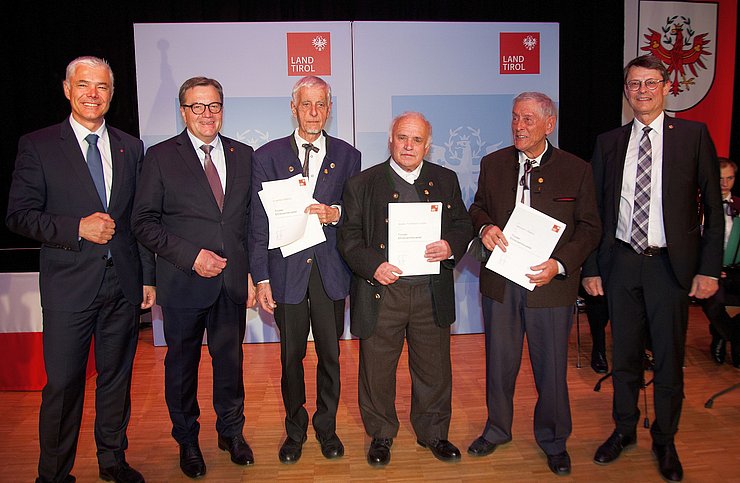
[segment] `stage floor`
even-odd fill
[[[525,350],[515,398],[514,440],[485,458],[472,458],[464,450],[480,433],[486,418],[483,334],[453,336],[452,341],[453,381],[453,413],[449,439],[464,452],[461,462],[449,465],[436,460],[429,451],[418,446],[409,422],[410,386],[405,351],[398,368],[397,409],[402,426],[393,446],[390,466],[380,469],[368,467],[365,458],[370,439],[365,435],[357,404],[357,370],[359,345],[356,340],[341,341],[342,393],[338,415],[338,433],[345,445],[345,457],[332,461],[325,460],[311,430],[300,461],[294,465],[280,465],[277,454],[284,435],[280,380],[279,344],[246,344],[244,365],[246,426],[244,433],[255,454],[256,464],[250,467],[238,467],[216,446],[215,417],[211,404],[212,382],[209,354],[204,346],[200,373],[201,445],[208,471],[202,481],[227,482],[252,481],[359,481],[535,481],[558,478],[547,469],[546,458],[533,440],[532,421],[536,395],[528,356]],[[685,481],[740,481],[740,389],[718,398],[710,410],[703,406],[712,394],[740,381],[740,372],[727,363],[719,367],[708,356],[709,336],[706,320],[698,307],[691,306],[685,374],[685,401],[676,445],[684,467]],[[571,333],[568,374],[574,431],[567,445],[573,464],[572,475],[557,481],[661,481],[650,447],[649,429],[638,428],[638,444],[609,466],[598,466],[591,461],[595,450],[612,431],[611,410],[612,385],[608,380],[599,393],[592,390],[599,377],[589,366],[591,343],[585,314],[580,314],[581,368],[577,368],[576,325]],[[163,388],[165,347],[153,347],[151,328],[141,332],[134,374],[127,460],[151,482],[190,481],[179,470],[177,445],[171,437]],[[32,481],[36,475],[38,452],[38,410],[41,392],[0,392],[0,482]],[[82,430],[73,474],[81,482],[98,481],[93,432],[94,377],[88,381]],[[309,414],[315,406],[315,354],[311,343],[305,365]],[[652,385],[646,390],[652,415]]]

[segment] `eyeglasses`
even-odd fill
[[[181,104],[181,107],[185,107],[190,108],[192,112],[196,115],[200,115],[204,113],[206,108],[213,114],[219,114],[222,110],[223,104],[219,102],[213,102],[209,104],[196,103],[189,105],[185,104]]]
[[[652,91],[656,90],[660,84],[665,82],[664,80],[652,79],[646,79],[645,81],[637,80],[632,80],[625,82],[627,89],[631,91],[639,91],[643,82],[646,88]]]

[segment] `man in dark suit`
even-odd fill
[[[538,395],[534,416],[534,432],[537,443],[547,455],[548,468],[557,475],[567,475],[572,465],[565,445],[572,428],[567,382],[567,360],[568,338],[572,324],[573,305],[576,301],[580,278],[580,269],[586,257],[598,244],[600,229],[591,171],[586,162],[551,145],[547,139],[556,126],[556,108],[549,96],[536,92],[525,92],[514,98],[511,127],[514,145],[490,154],[482,159],[477,191],[470,212],[474,227],[486,248],[506,250],[508,242],[502,231],[518,203],[523,203],[566,224],[566,228],[549,259],[531,266],[527,277],[533,286],[531,291],[481,266],[480,285],[486,343],[486,389],[488,416],[484,432],[469,446],[468,453],[474,456],[484,456],[493,452],[497,446],[512,440],[513,400],[515,384],[521,361],[523,339],[526,334]]]
[[[420,445],[431,450],[434,456],[443,461],[458,461],[461,453],[447,438],[451,416],[452,381],[450,354],[450,326],[455,320],[455,304],[453,270],[456,261],[461,259],[472,236],[470,220],[465,208],[456,174],[451,170],[423,160],[431,145],[432,133],[431,125],[421,113],[409,112],[397,117],[392,123],[389,138],[390,159],[351,178],[345,188],[343,221],[339,236],[339,249],[353,272],[350,295],[351,332],[360,339],[359,406],[365,429],[372,440],[367,456],[368,463],[373,466],[386,465],[390,460],[390,448],[399,428],[395,405],[396,372],[405,337],[407,342],[412,386],[411,422]],[[389,227],[389,204],[401,202],[441,202],[441,239],[426,245],[424,256],[428,262],[440,262],[439,274],[404,276],[402,269],[388,262]]]
[[[702,310],[710,321],[709,328],[712,338],[710,346],[710,355],[715,362],[722,365],[725,360],[727,339],[731,341],[731,361],[734,367],[740,368],[740,316],[731,317],[726,310],[726,305],[740,305],[740,294],[735,291],[727,283],[724,275],[720,280],[720,285],[716,294],[702,301]],[[724,243],[725,250],[727,250],[734,220],[740,212],[740,198],[733,195],[732,191],[737,173],[737,165],[732,161],[726,158],[719,158],[721,195],[724,209],[725,230]],[[735,245],[730,247],[731,253],[725,253],[725,259],[733,260],[738,247]],[[727,264],[734,264],[732,260]]]
[[[131,375],[138,337],[139,308],[150,308],[155,300],[153,255],[139,248],[130,227],[130,215],[143,152],[141,141],[106,124],[104,119],[113,93],[113,74],[106,61],[93,57],[79,57],[68,65],[63,87],[71,106],[71,116],[61,123],[24,136],[20,140],[8,204],[7,225],[12,230],[42,243],[40,255],[40,289],[43,312],[43,348],[47,382],[43,390],[39,419],[40,443],[39,476],[36,482],[75,482],[70,472],[74,463],[82,415],[87,361],[93,336],[97,372],[95,436],[100,477],[107,481],[144,482],[142,475],[127,464],[124,453],[128,445],[126,431],[129,420]]]
[[[613,412],[616,430],[595,453],[595,463],[606,464],[614,461],[625,447],[634,444],[640,412],[637,403],[643,375],[645,333],[649,331],[655,361],[654,374],[655,419],[652,425],[653,452],[657,458],[661,475],[669,481],[681,481],[683,472],[674,444],[683,399],[683,368],[689,297],[706,298],[717,292],[722,256],[723,221],[717,160],[714,147],[705,124],[667,117],[663,111],[664,99],[670,88],[668,72],[660,60],[650,56],[641,56],[629,62],[624,70],[624,94],[634,114],[633,122],[598,136],[592,161],[598,202],[603,224],[603,236],[598,252],[592,255],[584,269],[583,285],[591,296],[607,293],[613,340],[612,372],[614,389]],[[700,197],[704,215],[703,234],[697,203],[697,193]]]
[[[307,76],[299,80],[293,88],[291,110],[299,126],[291,135],[268,143],[255,152],[253,164],[252,200],[254,205],[250,235],[250,257],[253,276],[257,284],[257,299],[263,310],[274,315],[280,334],[282,375],[281,388],[286,413],[285,422],[287,436],[279,451],[279,460],[284,463],[295,463],[300,458],[308,426],[308,414],[304,406],[306,399],[303,367],[309,330],[312,330],[317,356],[317,408],[311,420],[324,457],[331,459],[344,455],[344,447],[336,432],[336,415],[340,392],[339,339],[343,333],[345,299],[348,293],[350,273],[336,248],[336,236],[345,181],[360,170],[360,152],[342,140],[328,136],[323,130],[331,111],[331,87],[319,77]],[[326,241],[285,257],[279,248],[268,250],[269,222],[258,194],[262,189],[262,183],[294,177],[301,172],[317,203],[305,207],[307,213],[316,214],[322,224]]]
[[[159,302],[163,310],[164,333],[168,348],[165,360],[165,397],[173,425],[172,434],[180,447],[180,467],[185,475],[194,479],[207,473],[198,440],[200,411],[197,400],[198,373],[204,330],[208,333],[208,346],[213,368],[213,402],[217,417],[218,447],[229,452],[233,462],[242,465],[254,464],[253,453],[243,437],[244,415],[243,355],[242,344],[246,328],[246,307],[254,306],[254,291],[249,273],[247,234],[250,199],[251,147],[218,134],[222,126],[223,90],[219,81],[203,77],[194,77],[184,82],[179,91],[180,112],[186,127],[182,133],[148,149],[142,171],[142,180],[137,190],[132,219],[134,232],[141,243],[156,253]]]

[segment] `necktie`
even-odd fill
[[[199,148],[205,153],[204,166],[204,170],[209,184],[219,208],[222,212],[223,209],[224,195],[222,184],[216,168],[212,161],[211,152],[214,146],[208,145],[203,145]]]
[[[87,151],[87,162],[90,173],[98,194],[103,205],[104,211],[107,211],[107,204],[105,182],[101,154],[98,148],[97,143],[99,136],[96,134],[91,133],[85,137],[85,139],[89,145]]]
[[[528,183],[528,179],[530,174],[532,170],[534,161],[527,158],[524,165],[524,172],[519,182],[520,186],[522,186],[522,193],[520,202],[524,203],[525,199],[525,191],[529,190]]]
[[[309,163],[310,155],[311,151],[318,152],[319,148],[310,143],[306,143],[301,146],[305,149],[305,153],[303,167],[303,177],[309,177]]]
[[[722,202],[724,206],[724,210],[726,215],[733,217],[737,216],[737,212],[736,211],[729,200],[723,200]]]
[[[638,151],[638,161],[635,185],[635,191],[633,209],[631,238],[630,243],[637,253],[642,253],[648,246],[648,236],[647,236],[649,217],[651,178],[652,153],[651,142],[649,138],[649,133],[651,128],[647,126],[643,128],[643,135],[640,141]]]

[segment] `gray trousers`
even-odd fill
[[[567,383],[567,361],[568,337],[572,324],[572,306],[548,308],[526,308],[526,296],[527,290],[511,282],[507,282],[503,304],[482,295],[486,354],[486,387],[488,418],[482,437],[493,443],[501,444],[512,440],[513,400],[516,380],[521,364],[524,334],[526,334],[531,362],[538,396],[534,414],[534,435],[538,444],[548,456],[558,454],[566,450],[566,441],[572,430],[572,426]]]

